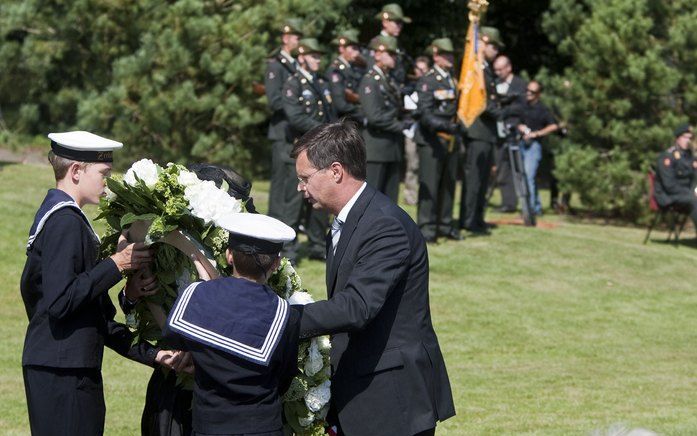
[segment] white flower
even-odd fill
[[[136,186],[137,182],[135,175],[144,182],[147,187],[152,189],[158,181],[159,174],[163,169],[149,159],[142,159],[134,163],[127,171],[124,177],[125,183],[131,186]]]
[[[298,416],[298,420],[301,427],[307,427],[311,425],[315,419],[314,414],[308,411],[308,415],[304,416]]]
[[[184,170],[180,170],[180,172],[177,179],[178,183],[185,187],[193,186],[201,182],[195,173],[190,171]]]
[[[218,220],[233,213],[240,213],[242,210],[242,203],[217,187],[213,181],[203,181],[185,188],[185,197],[189,202],[189,207],[194,216],[202,219],[208,224],[212,222],[217,223]]]
[[[112,201],[116,199],[116,194],[107,187],[105,187],[105,199],[108,201]]]
[[[330,400],[330,388],[331,384],[329,380],[327,380],[318,386],[310,388],[305,396],[305,403],[309,409],[313,412],[317,412],[323,408]]]
[[[323,360],[322,355],[320,352],[318,342],[316,338],[313,338],[310,343],[310,346],[308,350],[308,357],[306,361],[304,366],[305,374],[311,377],[318,373],[322,369],[323,365]]]
[[[305,305],[314,302],[313,298],[309,293],[301,291],[297,291],[290,296],[287,300],[289,304],[294,305]]]
[[[329,336],[320,336],[316,338],[317,340],[318,346],[320,351],[325,353],[329,351],[331,348],[331,342]]]

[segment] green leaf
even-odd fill
[[[151,221],[158,217],[153,213],[144,214],[140,215],[136,215],[132,213],[127,213],[120,219],[120,228],[124,228],[124,227],[133,223],[137,221]]]

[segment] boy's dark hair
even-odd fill
[[[243,252],[235,250],[231,250],[234,270],[240,275],[245,277],[257,279],[266,279],[272,268],[275,261],[278,257],[278,254],[261,254],[257,253],[253,254]]]
[[[341,163],[344,168],[350,175],[359,180],[366,180],[366,157],[365,144],[363,139],[354,123],[346,120],[342,120],[338,122],[317,126],[306,133],[295,142],[291,155],[295,159],[305,150],[309,161],[317,169],[327,168],[334,162]]]
[[[48,159],[53,169],[54,173],[55,180],[58,181],[62,180],[66,175],[68,170],[72,164],[76,162],[80,164],[80,168],[83,169],[91,164],[87,162],[80,162],[62,157],[57,155],[51,150],[48,153]]]

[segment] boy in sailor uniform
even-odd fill
[[[179,295],[171,311],[165,327],[165,336],[177,341],[182,349],[189,351],[193,357],[195,382],[193,408],[193,434],[240,435],[248,434],[282,436],[281,396],[288,388],[297,370],[298,332],[298,313],[266,285],[267,278],[278,267],[283,243],[296,239],[294,230],[276,219],[260,214],[238,213],[227,217],[216,224],[230,232],[227,260],[233,267],[233,276],[194,283]]]
[[[171,364],[172,353],[155,348],[148,344],[131,345],[132,337],[126,326],[114,321],[115,310],[107,291],[122,279],[122,273],[147,265],[151,260],[151,253],[141,244],[129,244],[120,239],[118,253],[99,261],[99,240],[81,207],[88,204],[97,204],[104,193],[104,179],[110,174],[113,150],[122,147],[120,143],[86,132],[49,133],[52,149],[48,155],[55,174],[56,188],[49,190],[35,217],[26,250],[27,259],[21,278],[21,292],[29,322],[25,338],[22,362],[31,433],[35,435],[98,435],[103,433],[105,410],[101,372],[104,345],[127,357],[149,365],[156,363]],[[150,279],[143,279],[142,274],[135,274],[126,287],[148,288],[157,285]]]

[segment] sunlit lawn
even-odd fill
[[[697,434],[697,294],[695,287],[697,251],[689,245],[674,246],[657,241],[666,234],[657,231],[651,244],[641,245],[645,229],[571,223],[554,215],[542,219],[557,225],[552,228],[527,228],[502,224],[493,235],[430,246],[432,313],[452,384],[458,416],[440,425],[438,434],[585,434],[620,422],[629,427],[644,427],[663,434]],[[17,286],[25,258],[24,248],[31,220],[46,190],[53,184],[48,167],[9,165],[0,167],[0,278],[0,334],[3,352],[0,356],[0,434],[29,434],[20,364],[26,317]],[[107,351],[103,367],[107,406],[106,435],[137,435],[146,384],[151,370]],[[324,264],[305,261],[298,267],[304,282],[317,298],[324,295]],[[266,210],[266,182],[254,183],[254,198],[262,211]],[[684,236],[694,236],[691,229]]]

